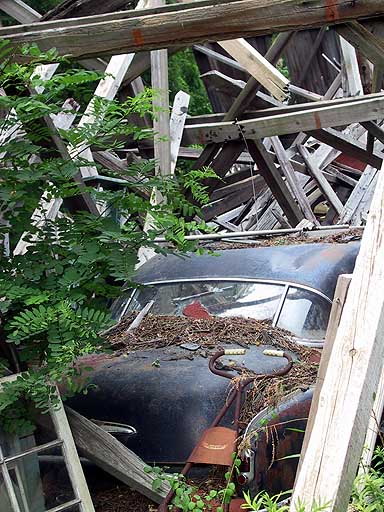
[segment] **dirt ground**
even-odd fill
[[[92,497],[95,507],[95,512],[152,512],[156,511],[156,505],[152,501],[138,493],[129,489],[128,487],[119,483],[114,485],[111,484],[110,488],[92,491]]]

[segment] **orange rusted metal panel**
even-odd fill
[[[229,512],[242,512],[245,510],[241,508],[241,504],[242,505],[246,503],[244,499],[240,498],[236,498],[231,501],[229,509]]]
[[[189,462],[200,464],[210,464],[227,466],[231,466],[233,462],[232,454],[234,453],[237,433],[233,430],[225,427],[215,427],[205,430],[196,446],[187,461]]]

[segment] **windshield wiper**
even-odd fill
[[[173,303],[174,302],[180,302],[184,301],[203,296],[210,295],[217,293],[221,293],[224,291],[229,290],[233,288],[233,286],[230,286],[222,288],[204,292],[201,292],[201,293],[183,297],[178,297],[171,299]]]

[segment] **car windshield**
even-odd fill
[[[290,286],[281,308],[280,307],[282,297],[285,293],[286,285],[258,282],[214,281],[183,282],[149,285],[135,292],[126,311],[141,310],[149,301],[154,301],[151,311],[152,314],[161,315],[191,316],[197,318],[203,318],[209,315],[221,317],[233,317],[238,316],[260,320],[273,321],[278,311],[277,325],[286,329],[301,338],[320,340],[324,338],[330,312],[330,304],[323,298],[313,292]],[[120,313],[124,309],[120,303]]]
[[[161,315],[176,315],[199,316],[199,309],[214,316],[225,317],[238,316],[249,317],[261,320],[271,320],[275,313],[284,289],[284,285],[272,285],[261,283],[252,283],[221,281],[217,282],[183,282],[145,287],[135,296],[130,305],[129,310],[141,309],[148,301],[155,300],[150,313]],[[196,314],[192,314],[195,307]]]

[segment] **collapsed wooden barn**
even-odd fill
[[[252,0],[197,1],[166,4],[160,0],[140,0],[135,7],[125,0],[108,0],[97,5],[89,0],[67,0],[48,13],[39,13],[20,0],[0,0],[0,9],[21,25],[0,28],[0,39],[8,40],[17,58],[25,58],[19,48],[24,43],[37,43],[42,50],[53,48],[85,68],[106,73],[94,92],[95,97],[124,100],[144,90],[143,74],[151,70],[151,85],[158,93],[154,101],[157,113],[153,121],[142,118],[143,128],[154,129],[155,137],[142,141],[131,140],[113,152],[100,151],[95,147],[78,147],[82,158],[90,163],[75,178],[83,193],[74,208],[98,213],[99,208],[87,191],[88,187],[119,186],[119,181],[109,175],[111,171],[135,191],[135,184],[125,171],[130,162],[154,159],[158,176],[172,175],[182,160],[192,162],[192,169],[212,168],[218,177],[206,180],[210,201],[202,209],[202,219],[217,229],[213,235],[190,234],[197,239],[247,240],[284,233],[362,228],[366,225],[384,157],[384,95],[382,91],[384,74],[384,6],[381,0],[344,1]],[[180,90],[170,106],[168,75],[168,55],[191,47],[213,112],[195,116],[188,115],[190,96]],[[36,219],[57,217],[62,200],[41,198],[41,208],[35,212]],[[52,61],[37,70],[42,80],[51,78],[59,67]],[[52,122],[52,128],[60,142],[59,129],[68,129],[76,119],[72,117]],[[5,254],[24,254],[27,244],[22,238],[14,248],[4,241]],[[94,123],[93,97],[78,126]],[[313,498],[324,488],[308,490],[310,486],[303,476],[300,490]],[[348,470],[343,467],[335,478],[335,486],[348,473],[349,481],[353,475],[353,465]],[[147,477],[135,487],[150,495],[151,478]],[[71,150],[58,142],[63,159],[72,159]],[[130,484],[135,481],[140,463],[136,461],[134,476],[122,477]],[[154,252],[145,250],[141,254],[142,262],[151,257]],[[377,387],[381,371],[377,368],[372,387]],[[92,510],[83,495],[81,510]],[[383,226],[375,224],[372,228],[378,238]],[[374,243],[371,239],[364,248],[368,255]],[[370,270],[364,268],[360,278],[363,282]],[[341,498],[335,490],[336,511]],[[125,465],[115,471],[121,479]],[[378,203],[374,214],[381,215]],[[82,426],[90,433],[92,426]]]

